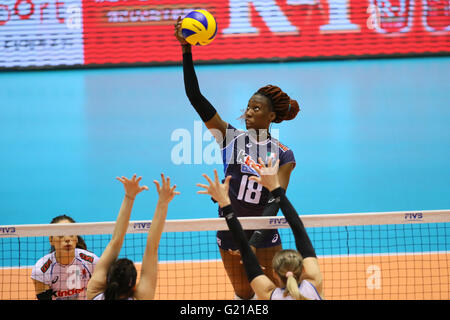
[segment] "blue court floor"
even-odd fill
[[[157,196],[152,182],[163,171],[176,183],[181,194],[170,205],[168,219],[183,219],[217,217],[217,207],[207,196],[195,194],[198,189],[195,184],[203,181],[202,173],[212,174],[214,167],[223,173],[221,164],[211,162],[204,155],[211,154],[215,143],[205,135],[207,131],[185,96],[181,66],[161,67],[0,73],[0,188],[1,202],[0,225],[49,223],[54,216],[66,213],[79,222],[114,221],[122,200],[123,188],[116,176],[142,175],[150,190],[138,195],[131,220],[146,220],[152,218]],[[450,57],[274,63],[197,66],[197,73],[203,93],[217,109],[222,118],[236,127],[245,127],[238,118],[253,93],[264,84],[276,84],[300,103],[302,109],[297,118],[271,127],[279,130],[279,140],[294,151],[297,162],[287,193],[300,214],[314,214],[414,210],[450,209]],[[187,163],[177,164],[177,147],[182,142],[191,144],[190,157],[184,155]]]

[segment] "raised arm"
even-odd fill
[[[291,173],[294,167],[294,163],[288,163],[279,168],[277,175],[281,186],[285,190],[287,190],[290,178]],[[253,234],[249,240],[249,244],[256,250],[256,247],[259,247],[260,244],[264,242],[264,240],[267,236],[267,234],[272,234],[272,230],[268,229],[263,229],[259,230],[255,230]],[[280,208],[279,203],[275,201],[273,201],[273,197],[269,197],[269,202],[265,205],[262,216],[276,216]]]
[[[154,180],[159,197],[154,215],[147,238],[147,243],[142,262],[141,272],[141,276],[135,292],[134,297],[139,300],[150,300],[154,299],[157,281],[158,253],[159,244],[165,223],[169,204],[173,197],[181,193],[175,191],[176,185],[172,187],[170,185],[170,178],[165,179],[164,174],[161,174],[162,182],[161,186],[158,181]]]
[[[129,223],[131,213],[135,198],[142,190],[148,190],[148,186],[139,186],[139,182],[141,181],[141,177],[137,178],[135,174],[130,180],[125,177],[117,178],[123,184],[125,191],[125,195],[120,208],[113,232],[112,238],[105,249],[95,267],[94,273],[88,284],[87,291],[87,299],[92,299],[100,293],[104,292],[106,285],[106,278],[109,267],[117,258],[121,249]]]
[[[225,136],[227,127],[227,123],[221,119],[215,108],[212,105],[201,93],[194,67],[191,48],[191,44],[187,43],[182,34],[181,27],[181,17],[178,17],[177,23],[175,25],[175,37],[181,44],[183,56],[183,69],[185,89],[188,99],[207,127],[215,137],[218,143],[221,143]]]
[[[261,169],[255,166],[253,168],[258,172],[259,177],[253,176],[249,178],[261,184],[269,190],[279,205],[294,235],[297,249],[303,257],[304,275],[303,273],[302,279],[306,279],[314,285],[320,294],[322,294],[322,275],[320,271],[319,265],[314,248],[303,224],[297,212],[289,200],[286,196],[285,191],[281,186],[277,176],[279,161],[279,159],[273,167],[270,159],[267,167],[265,166],[261,159],[258,160],[261,165]]]
[[[270,299],[271,293],[277,287],[264,273],[259,263],[255,254],[249,244],[243,230],[240,222],[234,212],[228,195],[229,183],[231,176],[226,177],[225,182],[221,184],[216,170],[214,170],[215,178],[213,182],[206,174],[203,175],[210,185],[200,184],[196,185],[203,188],[206,190],[198,191],[199,194],[209,194],[217,201],[223,212],[229,229],[233,237],[233,239],[238,246],[249,283],[259,299],[265,300]]]

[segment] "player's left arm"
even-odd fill
[[[164,174],[161,174],[162,181],[161,185],[156,179],[154,182],[159,196],[155,211],[147,237],[147,242],[145,251],[143,256],[141,268],[141,276],[139,282],[136,286],[134,297],[139,300],[153,300],[156,291],[158,268],[158,249],[167,216],[168,206],[174,197],[176,195],[181,194],[175,190],[177,185],[171,186],[169,177],[165,178]]]
[[[218,203],[223,212],[225,219],[234,241],[237,245],[239,249],[247,278],[252,287],[259,299],[265,300],[270,299],[272,293],[276,286],[264,273],[255,254],[251,248],[248,242],[240,222],[235,214],[231,204],[228,191],[229,189],[229,182],[232,176],[227,176],[223,184],[220,182],[217,171],[214,170],[215,177],[213,182],[206,174],[202,174],[209,183],[209,185],[201,184],[196,185],[206,190],[198,191],[199,194],[207,194],[213,197]]]
[[[322,275],[315,250],[301,219],[294,207],[286,196],[285,191],[281,186],[278,180],[278,175],[276,174],[278,171],[279,161],[278,159],[273,167],[270,160],[267,168],[265,165],[260,158],[259,161],[261,168],[254,166],[252,167],[258,172],[259,177],[250,176],[250,179],[261,184],[269,190],[280,205],[280,207],[293,233],[295,239],[295,243],[298,251],[303,257],[303,262],[304,272],[301,279],[306,279],[314,285],[321,296],[322,294]]]
[[[281,187],[287,190],[288,184],[289,186],[290,177],[295,165],[293,162],[289,162],[279,168],[278,175],[278,179],[280,183]]]

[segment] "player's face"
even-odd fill
[[[271,111],[271,104],[270,100],[266,97],[259,94],[254,94],[250,99],[246,110],[244,116],[245,121],[247,130],[250,129],[268,129],[270,124],[276,117],[275,112]]]
[[[57,252],[61,251],[62,252],[70,252],[74,250],[75,250],[77,244],[78,238],[76,235],[69,235],[67,236],[51,236],[50,238],[50,242]],[[70,221],[66,220],[62,220],[57,223],[71,223]]]

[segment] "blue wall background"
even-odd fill
[[[415,210],[450,209],[450,57],[427,58],[274,63],[200,66],[196,68],[202,91],[219,112],[222,118],[237,127],[245,127],[238,119],[251,95],[260,87],[269,83],[278,85],[301,105],[302,111],[296,119],[276,125],[281,141],[294,150],[297,162],[288,191],[290,198],[301,214],[309,214]],[[199,118],[185,97],[181,65],[168,67],[23,72],[5,72],[0,74],[0,188],[1,202],[0,225],[49,223],[53,217],[65,213],[80,222],[114,221],[122,200],[123,188],[116,176],[140,174],[150,190],[138,196],[131,220],[151,220],[157,197],[152,181],[162,172],[171,177],[181,193],[170,205],[168,219],[181,219],[217,217],[217,209],[207,196],[197,195],[195,184],[202,181],[201,173],[211,174],[214,168],[221,169],[222,165],[194,164],[174,165],[170,152],[179,142],[170,139],[176,129],[186,129],[193,137],[195,123]],[[205,141],[203,148],[212,142]]]

